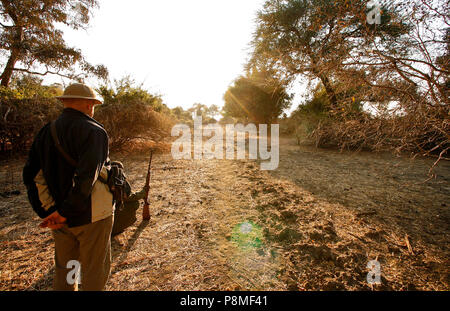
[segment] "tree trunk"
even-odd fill
[[[320,79],[322,83],[325,88],[331,107],[331,109],[333,109],[337,108],[337,97],[333,87],[328,77],[320,71],[320,67],[318,67],[318,63],[312,51],[309,51],[309,57],[311,58],[312,68],[313,66],[312,72],[316,77]]]
[[[330,102],[331,108],[333,109],[337,108],[337,97],[335,92],[327,76],[321,75],[320,78],[321,81],[324,86]]]
[[[11,53],[5,68],[1,76],[0,77],[1,82],[0,85],[6,87],[8,87],[14,70],[14,67],[16,63],[19,58],[21,50],[21,48],[24,36],[23,28],[17,25],[16,32],[14,35],[14,41],[11,48]]]
[[[12,51],[5,68],[1,76],[0,77],[1,81],[0,85],[6,87],[8,87],[12,76],[14,67],[17,61],[19,53],[18,49],[16,49]]]

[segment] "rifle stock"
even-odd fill
[[[151,174],[151,166],[153,154],[153,150],[151,150],[150,158],[149,162],[147,175],[145,187],[146,191],[145,198],[143,213],[143,220],[147,221],[150,220],[150,216],[149,207],[150,206],[149,201],[150,184]]]

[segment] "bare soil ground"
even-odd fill
[[[340,152],[296,146],[293,140],[285,139],[281,142],[280,168],[272,172],[262,172],[257,161],[206,160],[202,161],[174,161],[169,154],[160,154],[155,158],[151,195],[151,222],[141,222],[140,213],[137,223],[113,241],[113,266],[107,290],[371,290],[366,279],[368,261],[377,259],[381,264],[383,282],[373,290],[449,290],[450,188],[450,163],[444,161],[436,168],[437,178],[426,182],[428,170],[434,160],[401,158],[386,154]],[[22,158],[0,163],[0,193],[19,189],[22,195],[0,198],[0,290],[50,290],[53,271],[53,244],[50,232],[38,228],[39,221],[29,206],[21,180]],[[124,162],[133,185],[137,189],[144,185],[148,153],[133,152],[128,154],[113,154],[112,158]]]

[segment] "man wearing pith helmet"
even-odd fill
[[[57,120],[44,126],[37,135],[30,150],[28,159],[23,171],[23,178],[28,192],[28,196],[33,209],[43,220],[40,227],[51,229],[55,243],[55,265],[54,290],[77,290],[80,282],[82,290],[103,290],[109,277],[111,256],[111,235],[114,209],[112,196],[107,186],[97,180],[103,169],[109,162],[108,136],[103,126],[93,119],[95,106],[102,104],[91,88],[83,84],[76,83],[67,87],[62,96],[56,97],[64,104],[64,110]],[[80,274],[82,279],[76,280]]]

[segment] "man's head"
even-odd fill
[[[93,90],[89,87],[83,84],[76,83],[67,87],[64,92],[62,96],[57,97],[63,104],[65,108],[71,108],[82,112],[91,117],[95,116],[94,115],[94,107],[103,103],[97,99],[95,94]]]

